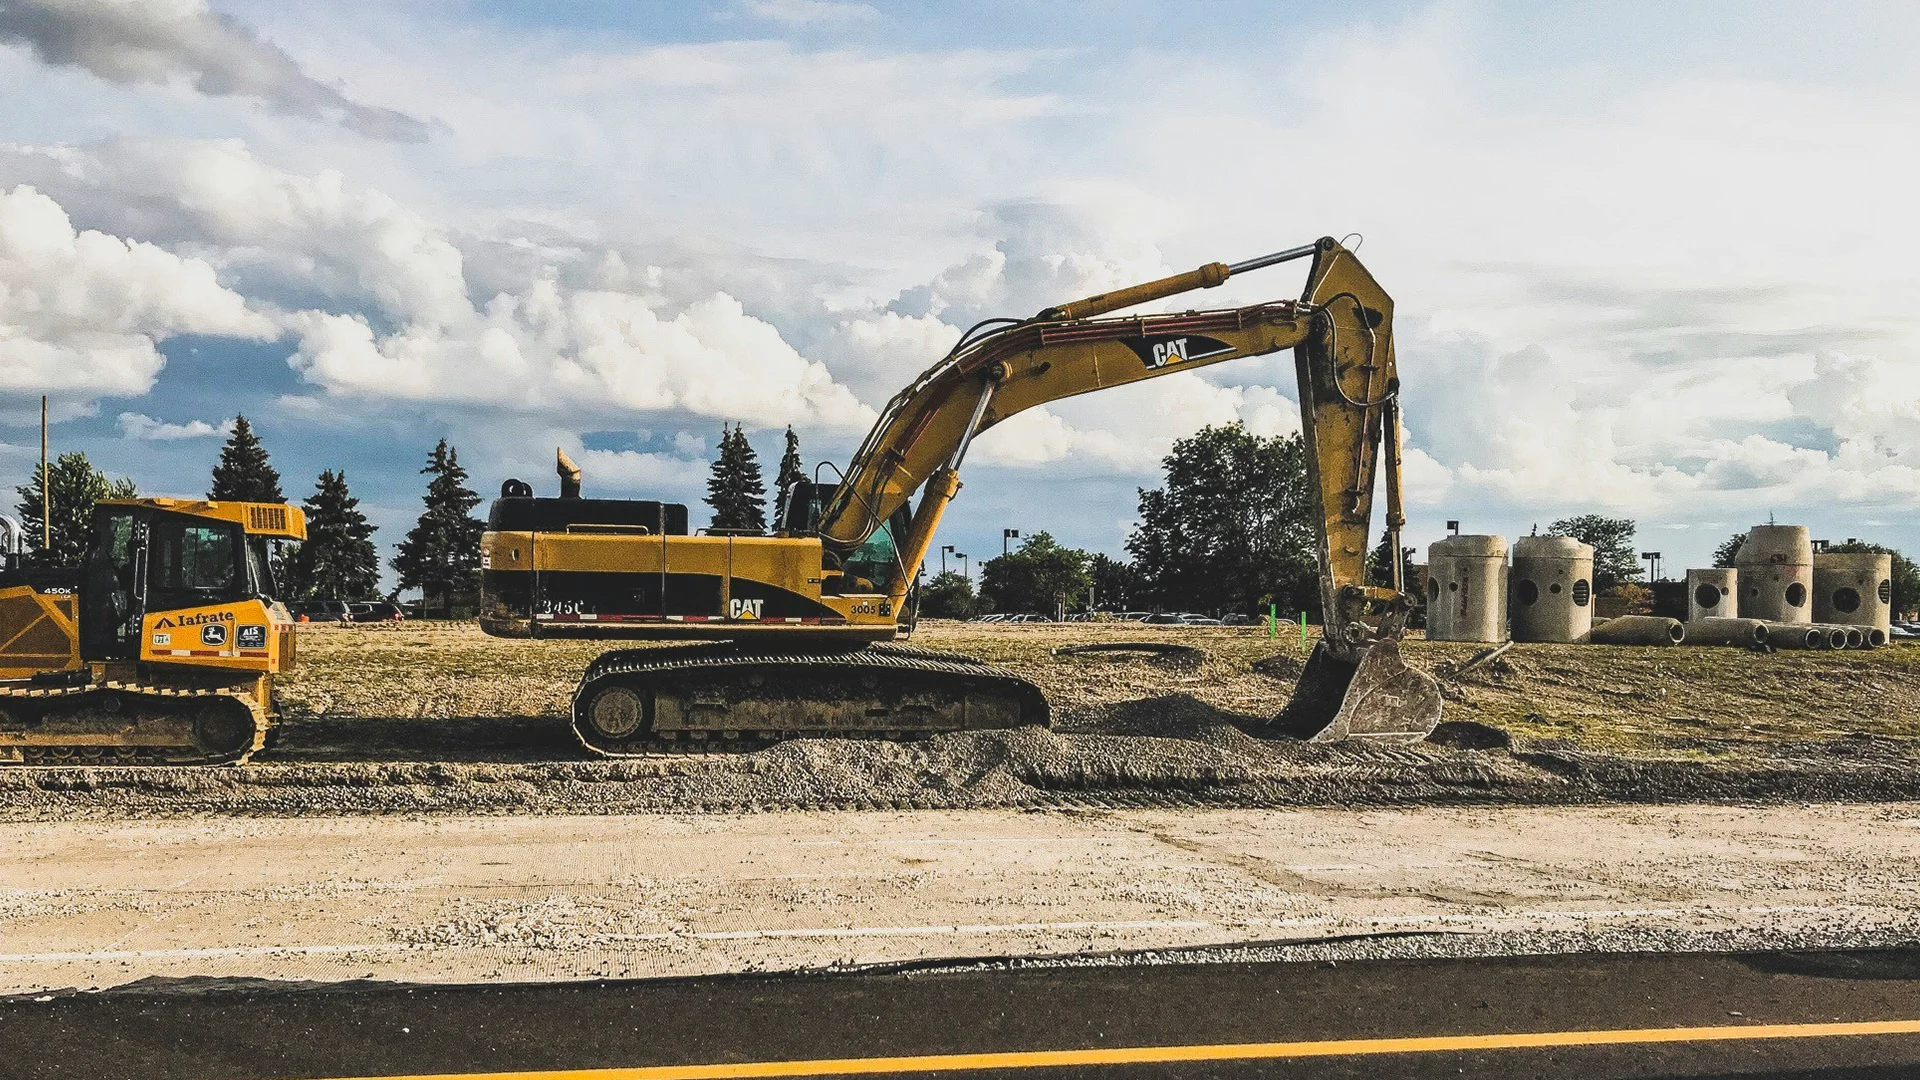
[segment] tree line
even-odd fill
[[[381,565],[373,538],[378,529],[360,509],[342,470],[322,470],[302,504],[309,525],[307,541],[280,545],[272,566],[282,600],[318,599],[365,600],[380,597]],[[430,477],[423,499],[424,510],[389,562],[398,580],[391,596],[410,588],[471,589],[479,564],[479,543],[485,524],[471,515],[481,497],[471,489],[455,448],[442,438],[429,454],[421,473]],[[35,559],[54,566],[77,566],[86,551],[91,510],[98,501],[137,496],[132,480],[107,478],[80,451],[60,455],[44,469],[36,465],[31,483],[17,488],[19,512]],[[206,498],[213,501],[286,502],[279,473],[249,420],[239,415],[212,471]],[[51,545],[43,528],[43,491],[51,509]]]
[[[978,585],[957,571],[936,572],[919,590],[922,615],[962,619],[985,613],[1099,609],[1305,614],[1319,618],[1314,507],[1301,435],[1257,437],[1237,423],[1206,428],[1176,443],[1163,461],[1161,486],[1137,489],[1138,521],[1126,541],[1127,559],[1065,546],[1044,530],[1024,537],[1018,548],[981,564]],[[302,504],[309,523],[306,543],[282,545],[273,566],[283,599],[365,600],[380,596],[381,567],[372,525],[349,488],[344,470],[322,470]],[[422,512],[389,561],[397,582],[390,597],[409,589],[471,591],[477,579],[484,523],[472,514],[480,502],[454,447],[442,438],[427,455]],[[85,551],[92,505],[101,500],[136,496],[132,480],[104,476],[81,451],[62,454],[15,492],[31,551],[51,565],[76,566]],[[768,530],[767,483],[742,425],[724,425],[706,488],[712,531],[758,535]],[[1645,573],[1635,549],[1635,521],[1587,513],[1553,521],[1546,532],[1593,546],[1595,591],[1615,592],[1639,584]],[[280,476],[249,420],[239,415],[212,469],[208,499],[284,503]],[[1904,612],[1920,604],[1920,568],[1894,548],[1854,541],[1826,549],[1892,554],[1895,610]],[[796,434],[788,427],[773,492],[776,524],[795,483],[805,477]],[[1384,534],[1369,560],[1374,581],[1390,581],[1392,556]],[[1745,533],[1734,534],[1715,551],[1714,566],[1731,566]],[[43,490],[51,507],[51,547],[43,550]],[[1409,582],[1414,547],[1399,552]]]

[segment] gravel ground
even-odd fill
[[[929,623],[914,643],[984,657],[1036,681],[1054,704],[1054,728],[951,734],[905,743],[804,738],[752,752],[661,756],[621,761],[586,759],[566,728],[567,705],[576,676],[605,643],[496,641],[465,624],[303,630],[300,669],[282,685],[283,724],[277,746],[247,766],[206,769],[90,767],[0,771],[0,819],[212,813],[297,814],[418,812],[539,813],[1024,807],[1271,806],[1723,800],[1879,800],[1920,798],[1920,649],[1830,654],[1523,645],[1463,672],[1475,646],[1408,641],[1408,659],[1441,677],[1449,718],[1431,741],[1413,746],[1318,745],[1258,737],[1261,725],[1283,704],[1306,650],[1291,627],[1274,639],[1258,629],[1172,629],[1086,625],[1001,627]],[[1062,644],[1130,640],[1172,641],[1202,650],[1196,660],[1052,654]]]

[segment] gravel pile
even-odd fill
[[[618,761],[585,758],[564,719],[573,683],[600,643],[494,641],[467,627],[335,629],[302,634],[302,668],[285,683],[280,742],[250,765],[224,768],[82,767],[0,769],[0,819],[216,813],[283,815],[418,812],[525,814],[1017,807],[1281,806],[1716,800],[1868,800],[1920,798],[1920,650],[1891,649],[1875,654],[1755,656],[1730,649],[1640,650],[1525,645],[1456,676],[1474,647],[1409,641],[1409,658],[1441,674],[1450,718],[1429,742],[1412,746],[1318,745],[1257,736],[1285,698],[1305,651],[1298,641],[1246,631],[1181,631],[1178,642],[1201,651],[1169,659],[1133,654],[1053,655],[1060,644],[1166,639],[1166,631],[1075,625],[1056,628],[934,628],[914,643],[981,656],[1039,682],[1054,705],[1054,728],[948,734],[908,743],[805,738],[746,753],[673,755]]]

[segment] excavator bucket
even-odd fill
[[[1357,663],[1337,656],[1325,642],[1316,645],[1298,681],[1292,698],[1269,726],[1276,733],[1307,741],[1332,742],[1354,738],[1390,742],[1414,742],[1425,738],[1438,724],[1443,707],[1437,681],[1407,666],[1400,655],[1397,642],[1387,640],[1362,647]]]

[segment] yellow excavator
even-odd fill
[[[1392,302],[1350,250],[1327,239],[1232,265],[1222,263],[1043,310],[1032,318],[989,320],[970,329],[945,357],[896,395],[836,482],[801,481],[781,501],[773,535],[689,531],[684,504],[582,498],[579,470],[560,453],[560,497],[537,497],[522,480],[506,480],[482,541],[482,629],[495,636],[706,640],[701,644],[610,651],[590,664],[573,698],[574,729],[588,750],[611,757],[697,744],[756,742],[804,734],[886,736],[1047,723],[1048,703],[1034,684],[974,658],[885,643],[911,629],[913,588],[943,512],[960,488],[959,471],[972,439],[998,422],[1046,402],[1241,358],[1294,349],[1311,485],[1318,499],[1318,549],[1325,633],[1271,731],[1298,738],[1412,740],[1428,735],[1441,715],[1437,684],[1403,664],[1397,648],[1411,605],[1396,559],[1390,587],[1368,583],[1368,534],[1378,470],[1383,468],[1389,548],[1397,551],[1402,524],[1399,391],[1392,336]],[[1110,313],[1220,284],[1239,274],[1298,259],[1312,260],[1302,297],[1235,308],[1112,317]]]
[[[272,679],[294,663],[294,624],[276,597],[268,550],[272,540],[305,540],[304,512],[285,504],[141,498],[101,501],[93,510],[87,550],[79,568],[37,566],[21,549],[18,527],[6,522],[10,550],[0,552],[0,764],[106,763],[209,764],[243,761],[264,745],[273,720]]]

